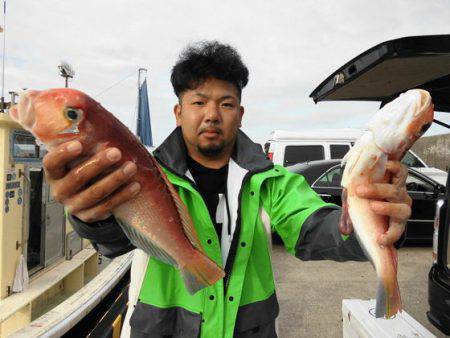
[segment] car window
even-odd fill
[[[331,159],[342,159],[348,151],[349,151],[350,147],[349,145],[339,144],[331,144],[330,147],[330,151]]]
[[[343,171],[343,167],[342,169],[339,165],[332,168],[322,175],[313,185],[313,187],[340,187]]]
[[[420,178],[413,175],[409,174],[406,181],[406,185],[407,191],[414,192],[434,192],[435,190],[432,184],[429,183]]]
[[[298,146],[286,146],[284,160],[284,167],[289,166],[294,164],[308,161],[319,160],[324,160],[324,147],[320,145],[300,145]]]
[[[412,153],[409,151],[408,151],[403,158],[401,162],[408,167],[424,167],[423,163]]]

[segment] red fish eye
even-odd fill
[[[67,108],[65,112],[65,114],[66,118],[72,121],[79,121],[82,116],[82,111],[78,109],[71,108]]]
[[[68,119],[75,120],[78,118],[78,112],[74,110],[68,110],[67,115],[70,118]]]

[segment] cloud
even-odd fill
[[[289,129],[363,126],[378,105],[373,103],[345,102],[322,103],[315,105],[309,97],[310,92],[333,71],[355,56],[380,42],[404,36],[444,33],[450,31],[450,9],[446,1],[372,1],[342,0],[338,2],[310,0],[259,1],[255,0],[243,1],[233,0],[225,2],[202,0],[186,2],[172,0],[136,1],[86,1],[29,0],[8,2],[7,33],[6,91],[24,88],[42,88],[63,86],[63,80],[58,76],[57,65],[62,60],[66,60],[74,67],[76,74],[70,85],[94,96],[115,83],[124,80],[98,97],[99,101],[133,130],[135,123],[137,68],[148,68],[149,97],[155,143],[160,143],[176,124],[171,112],[176,100],[169,81],[171,69],[180,51],[187,43],[204,39],[217,39],[231,44],[237,48],[250,70],[250,82],[243,95],[246,111],[243,129],[261,143],[273,129]]]

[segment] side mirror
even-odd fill
[[[446,187],[442,185],[438,185],[437,188],[437,192],[440,194],[445,194],[446,192]]]

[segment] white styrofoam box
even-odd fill
[[[343,327],[343,338],[377,338],[381,337],[404,338],[435,337],[434,335],[403,310],[402,313],[398,313],[395,317],[390,319],[378,318],[375,317],[375,300],[348,299],[344,299],[342,303]]]

